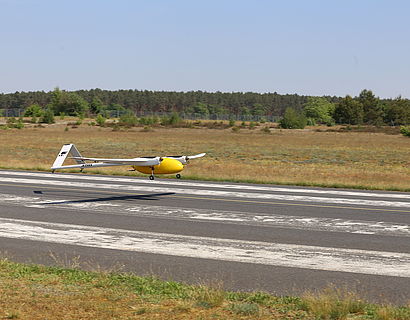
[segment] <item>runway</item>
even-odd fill
[[[108,268],[121,265],[124,271],[131,271],[141,275],[154,274],[164,278],[192,283],[221,281],[230,290],[262,290],[281,295],[292,295],[333,284],[354,289],[371,300],[405,303],[410,300],[410,198],[408,193],[245,184],[159,179],[153,181],[143,178],[0,170],[0,253],[19,261],[52,264],[56,259],[66,261],[78,256],[85,264]]]

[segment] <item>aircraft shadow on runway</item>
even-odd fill
[[[170,192],[166,193],[159,193],[147,194],[133,195],[115,196],[103,197],[88,199],[71,200],[65,201],[46,202],[47,205],[60,204],[86,203],[100,202],[111,201],[119,201],[142,200],[160,200],[160,197],[165,196],[173,195],[176,193]],[[34,191],[35,194],[43,194],[46,192],[42,191]]]

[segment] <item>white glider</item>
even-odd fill
[[[51,169],[54,174],[55,170],[64,169],[80,168],[82,172],[85,168],[117,166],[125,165],[129,165],[133,167],[133,169],[146,174],[150,174],[149,178],[154,181],[154,174],[176,174],[177,179],[182,176],[178,173],[182,171],[189,160],[199,158],[205,156],[206,153],[196,154],[198,155],[188,156],[142,157],[127,159],[96,158],[86,157],[82,157],[80,153],[77,149],[74,144],[64,144],[56,158],[51,168]],[[70,158],[75,160],[77,164],[73,165],[62,165],[70,153]]]

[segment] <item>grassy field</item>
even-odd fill
[[[140,127],[115,131],[111,127],[103,128],[82,124],[76,128],[60,123],[41,128],[32,128],[0,130],[0,167],[4,168],[48,170],[63,143],[75,143],[83,155],[99,157],[115,157],[122,158],[148,155],[185,154],[207,153],[207,157],[192,162],[182,174],[184,178],[239,181],[262,183],[289,184],[410,191],[410,138],[397,134],[388,134],[381,132],[329,132],[315,129],[293,130],[283,130],[271,128],[269,134],[260,130],[267,125],[260,126],[253,129],[242,128],[235,132],[231,129],[185,128],[162,128],[144,129]],[[126,166],[87,171],[111,174],[132,174]]]
[[[75,127],[60,123],[51,126],[0,130],[0,168],[48,170],[63,143],[75,143],[82,153],[88,156],[121,157],[132,157],[144,155],[187,154],[207,152],[207,157],[193,162],[182,174],[186,178],[329,186],[410,191],[410,139],[397,134],[361,132],[319,132],[315,129],[297,130],[283,130],[271,128],[270,133],[262,132],[260,127],[252,129],[242,128],[235,132],[231,129],[183,128],[156,128],[147,131],[140,127],[115,131],[111,128],[102,128],[85,124]],[[0,258],[0,318],[9,319],[248,319],[393,319],[403,320],[410,318],[410,306],[402,307],[368,304],[350,291],[330,288],[318,293],[307,293],[299,297],[277,297],[261,292],[247,293],[225,292],[222,284],[194,286],[148,277],[139,277],[129,274],[81,271],[75,268],[48,267],[15,263]],[[87,171],[98,173],[136,175],[125,167]]]
[[[170,281],[162,281],[153,277],[138,277],[131,274],[83,271],[75,268],[49,267],[34,265],[27,265],[11,262],[6,259],[0,259],[0,319],[128,319],[313,319],[369,319],[386,320],[390,319],[403,320],[410,318],[410,306],[397,307],[399,306],[369,304],[348,291],[328,288],[321,292],[304,294],[300,297],[277,297],[261,292],[246,293],[224,291],[221,284],[193,286]]]

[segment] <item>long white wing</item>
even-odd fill
[[[99,158],[77,157],[70,157],[73,159],[77,160],[90,161],[106,163],[115,164],[133,165],[140,166],[151,166],[160,164],[160,157],[148,158],[141,158],[123,159],[119,159]]]
[[[194,159],[202,157],[206,155],[206,153],[202,153],[195,155],[191,156],[187,156],[187,159]]]
[[[202,157],[206,155],[206,153],[202,153],[200,154],[199,154],[191,156],[166,156],[166,158],[171,158],[179,161],[184,165],[186,165],[188,162],[188,160],[194,159]]]

